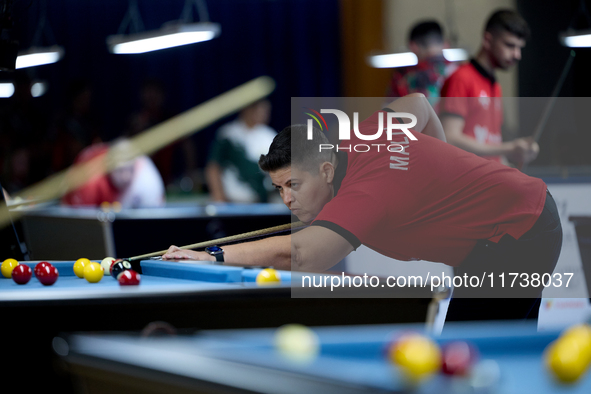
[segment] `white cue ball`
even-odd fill
[[[101,265],[105,273],[105,274],[110,275],[110,269],[112,262],[116,260],[115,258],[110,257],[106,257],[101,261]]]
[[[295,362],[308,363],[314,360],[318,354],[320,346],[317,334],[312,330],[304,325],[296,324],[290,324],[279,327],[275,332],[274,341],[275,349],[284,357]]]

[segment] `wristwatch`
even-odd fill
[[[205,252],[211,255],[211,256],[215,256],[216,260],[215,264],[222,264],[224,261],[224,250],[221,248],[217,246],[211,246],[205,248]]]

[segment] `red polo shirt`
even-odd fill
[[[352,132],[352,140],[340,143],[341,161],[337,167],[336,185],[341,182],[336,197],[326,204],[313,223],[330,229],[344,236],[355,248],[361,243],[387,256],[401,260],[419,259],[443,263],[454,266],[459,265],[480,239],[498,242],[506,233],[518,239],[533,226],[541,212],[545,201],[546,186],[542,180],[528,176],[517,170],[477,156],[432,137],[415,132],[418,141],[411,141],[400,131],[393,138],[393,142],[405,146],[404,153],[389,152],[384,147],[366,152],[343,152],[343,147],[369,143],[358,139]],[[376,134],[379,110],[358,126],[362,134]],[[384,131],[381,139],[370,143],[389,145]]]
[[[502,105],[502,94],[500,85],[495,78],[480,66],[476,61],[472,61],[461,66],[445,81],[441,93],[442,98],[439,108],[441,115],[461,116],[465,121],[463,133],[484,144],[497,145],[502,144],[502,135],[501,128],[503,120]],[[488,156],[487,158],[500,162],[500,156]]]

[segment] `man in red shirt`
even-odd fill
[[[525,164],[535,159],[539,150],[537,143],[532,138],[520,138],[506,142],[502,141],[501,127],[503,121],[501,88],[494,75],[496,69],[507,70],[521,59],[521,51],[529,35],[528,25],[519,14],[510,10],[499,10],[491,15],[484,30],[481,47],[476,57],[469,62],[461,66],[445,81],[441,93],[442,98],[440,105],[441,120],[448,142],[467,151],[503,163],[505,158],[516,164]]]
[[[339,145],[337,150],[319,149],[320,144],[329,144],[321,131],[314,129],[313,140],[308,140],[306,126],[290,126],[275,137],[267,155],[262,155],[259,164],[270,176],[288,208],[302,221],[312,225],[294,234],[268,238],[253,242],[224,246],[222,256],[170,247],[164,258],[185,258],[216,261],[244,265],[272,265],[278,268],[321,272],[329,269],[362,244],[390,257],[403,260],[426,260],[444,263],[458,268],[458,273],[505,270],[524,272],[552,273],[560,251],[562,234],[556,207],[543,181],[528,176],[516,170],[464,151],[446,143],[441,124],[423,94],[416,94],[397,100],[359,124],[358,131],[365,136],[375,135],[381,120],[391,112],[412,113],[418,121],[412,131],[413,139],[402,131],[394,132],[390,141],[385,133],[371,144],[375,148],[365,153],[363,146],[370,145],[356,134]],[[540,289],[529,289],[518,296],[538,297]],[[527,299],[519,313],[524,316],[533,303]],[[458,319],[466,318],[465,311],[473,308],[461,304]],[[484,307],[490,318],[499,318]],[[477,318],[481,316],[471,311],[468,317]],[[453,314],[458,303],[454,302],[450,308]],[[464,290],[456,289],[456,295],[461,296]]]

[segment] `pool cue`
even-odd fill
[[[298,229],[306,226],[303,222],[299,221],[298,222],[290,223],[259,230],[244,233],[236,235],[219,238],[214,240],[206,241],[180,247],[180,249],[189,250],[208,247],[208,246],[221,245],[237,241],[243,241],[262,236],[276,234],[294,229]],[[124,260],[134,261],[157,256],[161,256],[167,252],[166,250],[150,253],[132,257]]]
[[[429,304],[427,309],[426,320],[426,328],[428,332],[435,334],[440,334],[438,333],[434,333],[434,326],[437,315],[440,309],[441,302],[449,297],[451,293],[451,289],[447,287],[441,286],[434,290],[432,299]]]
[[[20,197],[25,200],[32,196],[38,199],[46,200],[57,199],[83,185],[92,176],[101,175],[109,172],[120,164],[142,155],[148,155],[177,140],[199,131],[226,116],[236,112],[254,102],[269,95],[275,89],[275,81],[269,77],[259,77],[200,104],[129,139],[131,149],[125,150],[116,145],[111,146],[105,155],[98,156],[84,163],[73,165],[69,168],[53,175],[19,192],[15,197]],[[2,201],[0,209],[0,229],[11,224],[10,219],[4,210],[6,204]],[[20,210],[12,211],[12,219],[16,220],[23,214]]]
[[[538,123],[532,136],[534,142],[538,142],[543,132],[559,93],[569,72],[573,62],[575,55],[575,51],[571,50],[568,58],[560,76],[554,88],[549,100],[546,104],[541,117]],[[518,163],[517,168],[522,171],[525,169],[526,165],[525,163]]]

